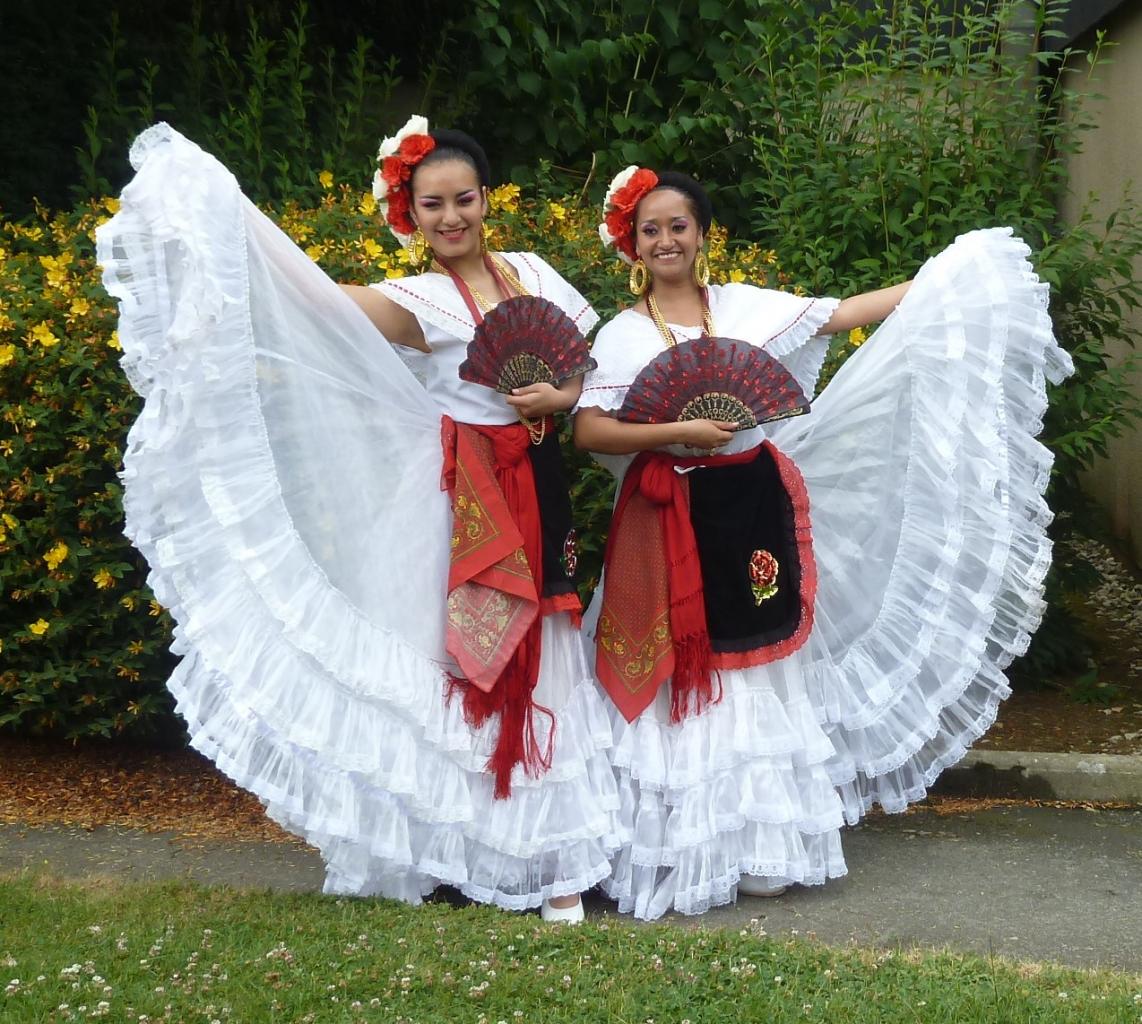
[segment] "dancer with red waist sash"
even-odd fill
[[[1053,340],[1043,287],[1026,263],[1026,248],[1005,229],[969,233],[924,265],[914,281],[841,300],[806,297],[739,284],[710,285],[703,247],[713,213],[704,189],[685,175],[631,167],[617,176],[608,192],[600,235],[630,266],[635,303],[600,329],[576,412],[575,439],[620,478],[602,580],[583,624],[599,679],[612,700],[613,760],[629,835],[603,885],[624,912],[651,919],[671,909],[691,914],[748,895],[779,895],[789,884],[818,884],[847,873],[839,833],[876,803],[893,812],[908,805],[990,725],[1008,688],[1002,670],[1024,648],[1042,613],[1042,583],[1050,552],[1042,493],[1051,457],[1038,442],[1046,378],[1060,380],[1071,362]],[[829,334],[879,321],[885,322],[813,400]]]
[[[546,920],[582,920],[580,893],[607,875],[621,839],[606,710],[580,642],[574,530],[553,415],[571,409],[590,361],[583,336],[598,319],[583,296],[537,255],[488,251],[484,231],[490,168],[481,146],[463,132],[430,131],[418,116],[381,146],[374,190],[383,218],[423,274],[341,289],[246,200],[225,168],[165,124],[149,129],[131,149],[138,176],[124,191],[121,212],[100,230],[99,251],[108,289],[120,299],[125,368],[146,400],[126,457],[127,530],[151,563],[153,587],[176,621],[181,663],[169,683],[194,745],[263,801],[269,814],[322,852],[328,892],[419,900],[443,883],[505,909],[541,908]],[[535,335],[544,342],[538,355],[519,343]]]

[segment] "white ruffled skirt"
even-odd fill
[[[195,747],[263,802],[270,816],[318,848],[327,862],[327,892],[386,895],[415,902],[444,882],[477,899],[515,910],[588,888],[607,875],[623,839],[616,783],[609,762],[610,726],[576,631],[564,613],[544,619],[537,701],[554,713],[553,767],[537,779],[516,770],[510,799],[494,800],[492,777],[483,770],[495,743],[498,721],[476,730],[464,720],[459,699],[449,703],[443,638],[451,513],[441,486],[440,409],[353,303],[242,196],[231,174],[179,134],[162,124],[143,134],[131,151],[137,175],[124,191],[119,213],[98,231],[98,254],[108,291],[119,300],[124,367],[145,405],[130,434],[123,473],[127,532],[149,561],[151,587],[176,621],[174,650],[183,657],[169,684]],[[552,726],[541,714],[536,719],[541,744]]]
[[[812,414],[770,425],[769,438],[799,466],[808,488],[819,582],[813,630],[803,648],[775,664],[721,673],[724,699],[701,714],[672,725],[666,691],[632,724],[610,709],[623,822],[631,832],[603,886],[625,912],[652,919],[671,909],[693,914],[734,899],[741,874],[762,875],[771,883],[817,884],[846,873],[839,832],[875,804],[895,813],[917,799],[993,723],[999,702],[1010,693],[1003,671],[1026,647],[1043,613],[1043,581],[1050,561],[1049,510],[1043,499],[1052,456],[1036,439],[1046,405],[1045,381],[1059,382],[1073,367],[1053,338],[1046,293],[1026,259],[1029,250],[1007,229],[967,233],[923,267],[901,305],[839,371],[812,406]],[[591,643],[596,600],[584,636]]]

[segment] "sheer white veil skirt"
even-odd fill
[[[495,744],[497,722],[477,730],[465,723],[459,701],[447,702],[443,633],[452,512],[441,486],[440,409],[356,305],[244,197],[223,166],[165,124],[141,134],[130,155],[137,174],[123,192],[120,211],[98,231],[98,254],[108,291],[119,301],[123,366],[145,403],[128,439],[124,471],[126,532],[149,561],[151,587],[176,622],[173,650],[183,658],[169,682],[194,746],[263,802],[269,815],[322,851],[328,892],[389,895],[416,903],[442,881],[476,899],[516,910],[587,888],[605,875],[620,840],[617,794],[607,755],[611,734],[577,635],[559,615],[546,619],[538,695],[552,698],[556,729],[552,770],[535,779],[517,771],[510,800],[494,800],[485,764]]]
[[[809,496],[818,585],[813,629],[801,650],[769,665],[722,672],[723,700],[695,717],[671,724],[665,693],[631,724],[612,709],[613,757],[631,841],[623,847],[604,886],[623,910],[652,919],[671,909],[692,914],[734,899],[742,873],[775,883],[815,884],[846,873],[839,832],[877,804],[893,813],[924,797],[935,778],[988,729],[1009,689],[1003,670],[1025,649],[1043,614],[1043,585],[1051,554],[1045,491],[1053,459],[1037,439],[1046,405],[1046,381],[1061,382],[1074,368],[1052,335],[1047,287],[1037,280],[1022,242],[1002,228],[968,232],[924,265],[901,305],[835,375],[806,415],[767,426],[767,437],[801,469]],[[588,641],[597,599],[584,622]]]

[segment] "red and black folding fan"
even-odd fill
[[[735,423],[735,430],[747,429],[762,423],[803,414],[809,411],[810,403],[797,381],[779,361],[756,346],[731,339],[703,336],[666,349],[641,370],[630,387],[618,414],[619,419],[637,422],[660,423],[699,419],[709,419]]]
[[[518,296],[500,302],[484,316],[467,348],[467,356],[459,369],[459,376],[465,380],[493,388],[502,393],[537,383],[550,383],[557,386],[570,378],[595,368],[596,362],[591,358],[585,338],[567,314],[551,301],[536,296]]]

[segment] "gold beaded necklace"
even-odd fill
[[[431,263],[431,270],[453,277],[462,281],[476,305],[483,314],[493,309],[495,304],[491,302],[467,281],[435,259]],[[525,296],[530,294],[505,260],[498,254],[493,253],[488,255],[497,270],[517,295]],[[538,426],[517,409],[517,416],[526,429],[532,444],[536,446],[542,444],[546,434],[546,417],[540,418]]]
[[[490,257],[496,268],[515,292],[521,296],[530,294],[506,261],[497,254],[492,253]],[[485,297],[465,279],[461,278],[478,306],[482,312],[488,312],[496,305]],[[434,258],[431,265],[431,270],[450,276],[450,270]]]
[[[650,316],[668,348],[676,346],[678,342],[665,320],[658,306],[652,289],[647,294],[647,304]],[[709,305],[707,288],[700,289],[702,313],[701,311],[703,331],[709,337],[715,337],[715,329],[711,311]]]

